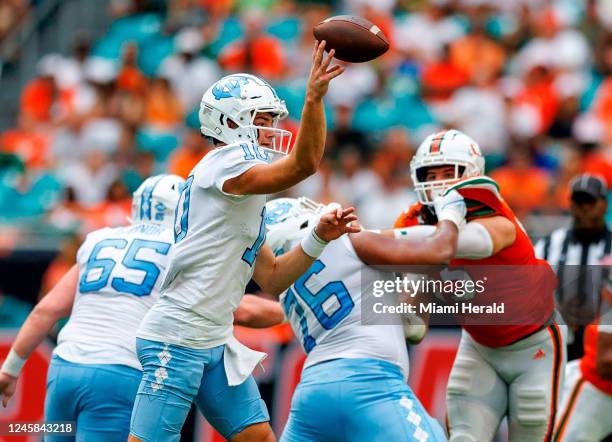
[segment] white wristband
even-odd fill
[[[26,360],[22,358],[11,348],[11,349],[4,362],[0,371],[10,375],[16,378],[18,377],[20,372],[26,361]]]
[[[301,242],[301,246],[305,254],[315,259],[319,257],[328,243],[319,238],[316,233],[314,226],[307,235],[303,238]]]

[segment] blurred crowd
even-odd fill
[[[4,0],[0,2],[0,40],[19,25],[26,15],[30,8],[30,4],[34,2],[28,0]]]
[[[389,227],[398,214],[415,199],[409,176],[409,164],[416,147],[429,133],[444,127],[455,127],[476,138],[487,158],[487,172],[500,184],[502,193],[521,218],[534,213],[557,214],[569,209],[568,183],[578,172],[601,174],[612,186],[612,2],[608,0],[353,0],[318,2],[299,0],[111,0],[108,10],[114,20],[103,37],[93,42],[84,30],[75,34],[72,53],[44,55],[22,94],[15,126],[0,135],[0,223],[19,228],[42,225],[61,230],[85,230],[124,223],[130,209],[130,195],[147,176],[164,171],[184,176],[212,147],[200,136],[197,109],[203,92],[224,73],[245,71],[267,78],[287,104],[291,117],[282,123],[284,128],[297,132],[313,44],[312,27],[329,16],[344,13],[364,16],[383,30],[392,45],[388,53],[372,63],[348,65],[345,73],[332,84],[327,100],[328,130],[326,157],[318,173],[295,188],[294,193],[325,202],[333,200],[357,206],[363,224],[369,227]]]

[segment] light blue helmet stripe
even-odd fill
[[[140,220],[151,220],[152,218],[151,214],[152,196],[154,190],[159,181],[164,178],[167,174],[162,174],[148,179],[152,181],[143,191],[141,196],[140,211]]]

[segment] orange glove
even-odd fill
[[[399,217],[395,220],[394,228],[401,228],[414,226],[419,225],[418,216],[424,206],[419,202],[417,202],[401,213]]]

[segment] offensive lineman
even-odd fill
[[[501,266],[520,275],[516,279],[512,273],[498,277],[496,283],[504,294],[507,308],[516,309],[515,319],[525,316],[530,318],[521,323],[492,325],[464,322],[461,341],[447,387],[448,424],[451,442],[491,441],[503,417],[508,416],[510,441],[551,440],[559,397],[559,387],[564,374],[566,356],[564,348],[566,329],[555,324],[553,299],[554,279],[546,263],[536,259],[532,245],[518,220],[499,194],[496,182],[484,175],[484,159],[476,142],[457,130],[446,130],[429,136],[419,147],[411,163],[411,175],[420,201],[399,217],[395,227],[405,227],[420,224],[435,224],[435,215],[431,209],[432,199],[450,189],[456,190],[464,196],[468,210],[464,231],[469,234],[472,253],[467,259],[452,259],[451,266],[467,265],[478,271],[477,266]],[[538,275],[527,291],[521,277],[531,271]]]
[[[307,355],[300,382],[294,394],[289,418],[281,439],[286,442],[337,441],[365,442],[380,441],[446,441],[440,425],[428,415],[405,381],[408,375],[408,356],[402,325],[362,325],[362,305],[368,289],[377,281],[387,280],[394,275],[370,266],[372,265],[443,264],[455,255],[459,225],[463,222],[466,211],[462,196],[455,192],[436,200],[435,205],[440,221],[433,235],[408,242],[368,232],[343,237],[328,246],[315,262],[281,297],[281,303],[296,335]],[[308,234],[308,228],[320,213],[328,209],[305,198],[296,199],[282,198],[268,202],[266,223],[270,245],[277,255],[292,247]]]
[[[45,408],[45,421],[76,421],[76,437],[47,435],[45,440],[101,442],[127,440],[131,412],[141,376],[141,367],[136,355],[135,334],[139,322],[159,296],[159,276],[167,266],[167,254],[173,242],[172,229],[175,209],[184,180],[175,175],[159,175],[146,179],[133,195],[131,225],[126,227],[104,228],[89,234],[77,253],[77,263],[39,303],[23,325],[0,372],[0,392],[5,396],[2,403],[5,407],[15,391],[20,369],[34,350],[43,340],[59,319],[70,315],[70,319],[60,333],[49,370]],[[278,315],[276,303],[255,297],[245,297],[239,309],[257,320],[259,327],[272,325],[282,319],[282,312]],[[267,318],[268,323],[261,322],[261,318]]]
[[[251,277],[268,293],[280,293],[308,268],[329,241],[360,228],[347,226],[356,219],[352,208],[324,215],[299,246],[277,259],[265,243],[265,195],[286,190],[316,171],[323,154],[326,133],[323,99],[330,81],[342,73],[343,67],[331,66],[334,50],[323,61],[324,41],[316,44],[299,131],[294,148],[289,154],[272,163],[273,156],[289,152],[291,134],[276,127],[278,121],[287,116],[286,107],[269,84],[257,77],[246,74],[230,75],[218,81],[204,93],[199,114],[202,134],[211,139],[216,147],[193,169],[180,198],[175,220],[175,244],[170,255],[170,262],[162,283],[162,296],[145,317],[138,331],[137,350],[144,372],[132,415],[130,441],[177,441],[190,406],[200,388],[204,388],[206,402],[202,410],[206,418],[226,439],[234,441],[273,441],[274,436],[268,423],[269,417],[251,373],[265,355],[251,350],[239,343],[232,334],[233,314]]]

